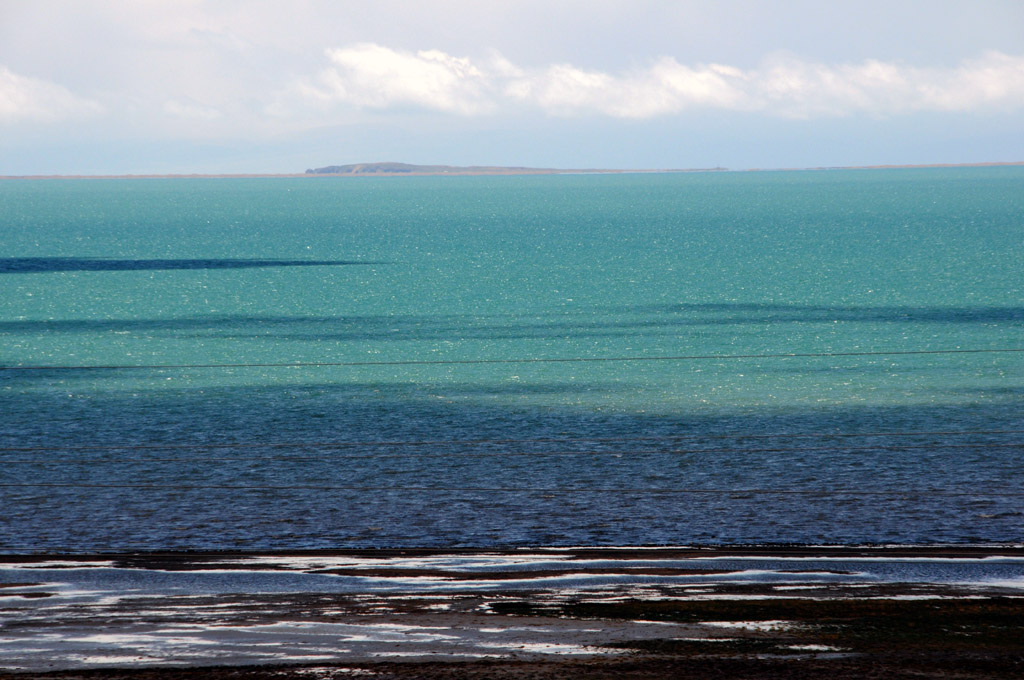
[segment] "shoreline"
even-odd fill
[[[992,543],[880,544],[803,544],[781,543],[742,544],[641,545],[605,546],[601,545],[545,546],[416,547],[324,548],[269,550],[221,549],[193,549],[175,550],[127,549],[107,551],[42,550],[35,552],[0,552],[0,569],[5,565],[46,561],[88,562],[129,560],[135,568],[164,568],[143,566],[147,564],[167,564],[196,565],[224,560],[310,558],[367,558],[378,559],[493,556],[497,555],[512,557],[525,554],[545,554],[583,559],[699,559],[728,557],[770,559],[780,558],[851,559],[857,558],[888,559],[932,558],[971,559],[999,556],[1024,558],[1024,542],[1000,542]]]
[[[1024,161],[999,162],[912,164],[882,164],[876,165],[743,168],[739,169],[719,168],[663,169],[569,169],[511,168],[496,170],[480,170],[429,172],[304,173],[180,173],[158,174],[150,173],[130,174],[74,175],[48,174],[24,175],[0,175],[0,180],[96,179],[234,179],[321,178],[397,177],[410,176],[516,176],[590,174],[597,175],[620,174],[646,174],[778,172],[857,170],[918,169],[1005,167],[1024,166]]]
[[[538,547],[515,550],[326,550],[251,552],[242,551],[0,555],[0,678],[123,678],[127,680],[165,680],[187,678],[338,678],[359,675],[380,678],[594,678],[728,677],[853,679],[883,672],[889,677],[1013,677],[1024,661],[1024,545],[887,546]]]
[[[220,179],[303,178],[356,178],[426,176],[519,176],[585,174],[642,174],[712,172],[722,170],[691,170],[647,169],[624,170],[614,169],[570,170],[546,169],[510,169],[501,171],[425,172],[316,173],[231,173],[217,174],[195,173],[169,174],[124,174],[102,175],[10,175],[0,176],[0,180],[37,179]]]

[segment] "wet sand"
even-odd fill
[[[1024,678],[1024,548],[977,546],[918,548],[749,547],[743,548],[596,549],[592,548],[507,551],[366,550],[254,555],[230,552],[105,555],[0,555],[0,677],[33,678],[548,678],[793,678]]]

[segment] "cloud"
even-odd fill
[[[830,67],[789,58],[776,59],[752,74],[752,88],[747,92],[757,109],[788,117],[807,118],[822,116],[839,116],[861,113],[883,116],[925,111],[957,111],[1012,110],[1024,107],[1024,58],[990,52],[979,58],[965,61],[951,69],[923,68],[871,60],[860,63]]]
[[[503,78],[509,65],[505,64],[490,72],[465,58],[455,57],[438,50],[421,51],[414,53],[394,50],[371,43],[363,43],[326,51],[332,65],[320,73],[313,82],[301,84],[300,91],[312,98],[323,101],[341,101],[360,108],[381,109],[400,107],[413,107],[466,115],[490,112],[495,104],[491,89],[495,80]]]
[[[566,64],[552,66],[533,76],[513,83],[506,90],[509,95],[522,101],[531,102],[550,114],[568,116],[596,113],[621,118],[646,118],[667,115],[698,107],[729,108],[742,108],[743,92],[733,80],[744,78],[739,71],[726,66],[714,65],[692,68],[679,64],[675,59],[667,57],[657,61],[649,68],[618,76],[594,71],[585,71]]]
[[[967,111],[979,106],[1018,108],[1024,100],[1024,57],[1016,57],[994,52],[990,52],[981,58],[964,62],[960,67],[945,75],[943,81],[925,89],[922,94],[932,106],[946,110]]]
[[[76,116],[93,114],[104,110],[97,102],[76,96],[61,85],[43,80],[22,76],[14,73],[4,66],[0,66],[0,123],[27,121],[39,121],[48,122]]]
[[[690,110],[753,111],[784,118],[812,118],[856,115],[890,116],[922,111],[955,111],[1016,110],[1024,107],[1024,57],[991,52],[949,68],[927,68],[875,60],[843,64],[823,64],[780,54],[766,59],[756,68],[745,70],[722,64],[683,65],[671,57],[661,57],[644,67],[616,73],[585,69],[565,62],[531,70],[522,68],[495,54],[479,62],[434,50],[407,53],[368,42],[326,51],[330,65],[314,78],[302,80],[289,93],[322,105],[374,110],[419,108],[467,116],[499,113],[522,107],[561,117],[597,115],[628,119],[644,119],[678,114]]]

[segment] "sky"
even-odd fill
[[[637,0],[0,0],[0,174],[289,173],[326,165],[381,161],[461,165],[509,165],[564,168],[765,168],[1024,161],[1024,0],[787,0],[646,1]]]

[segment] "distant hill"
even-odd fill
[[[306,174],[327,175],[452,175],[459,174],[468,175],[491,174],[547,174],[571,172],[584,172],[607,173],[621,172],[616,170],[564,170],[545,168],[485,166],[419,165],[395,162],[378,162],[343,165],[335,165],[306,170]]]

